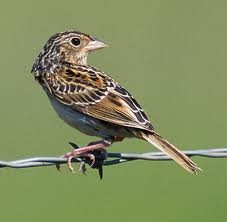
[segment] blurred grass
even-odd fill
[[[31,156],[61,155],[70,149],[66,142],[74,141],[82,146],[94,138],[83,135],[67,126],[57,118],[41,88],[34,81],[30,71],[32,64],[48,37],[55,32],[71,29],[80,30],[91,34],[105,41],[111,47],[89,55],[89,63],[95,65],[108,73],[135,95],[151,118],[154,125],[161,134],[183,149],[191,148],[226,147],[227,142],[226,133],[227,126],[226,117],[227,77],[226,73],[227,37],[227,1],[179,1],[156,0],[135,2],[129,1],[47,1],[8,1],[1,4],[0,13],[1,34],[0,39],[1,48],[0,52],[1,64],[0,86],[1,112],[0,118],[1,126],[0,155],[2,159],[13,159]],[[115,221],[119,220],[136,221],[140,220],[165,221],[226,221],[226,181],[224,170],[227,166],[226,159],[210,159],[194,158],[205,171],[196,177],[187,174],[172,162],[147,162],[139,161],[113,167],[105,168],[104,181],[99,181],[96,171],[89,170],[88,176],[72,175],[63,167],[62,173],[57,173],[54,167],[21,170],[5,169],[0,171],[1,185],[1,221],[67,221],[71,220],[96,221]],[[151,146],[143,141],[128,140],[111,147],[111,151],[136,152],[150,151]]]

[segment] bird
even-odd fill
[[[72,158],[80,156],[87,156],[93,158],[90,152],[96,150],[105,149],[115,142],[119,142],[127,138],[135,138],[144,140],[148,142],[171,158],[187,171],[193,174],[197,174],[200,169],[190,158],[160,135],[155,129],[151,123],[147,115],[134,97],[108,74],[97,68],[88,64],[87,60],[89,52],[108,47],[104,42],[88,34],[83,33],[79,31],[69,30],[70,31],[59,32],[52,35],[48,40],[35,60],[31,70],[35,80],[41,85],[54,109],[62,120],[72,127],[87,135],[102,138],[98,141],[93,141],[86,146],[76,149],[64,155],[67,159],[69,168],[73,170],[71,163]]]

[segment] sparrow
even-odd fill
[[[89,52],[107,47],[105,43],[87,34],[77,31],[67,31],[57,33],[50,37],[33,64],[31,72],[35,78],[45,91],[50,102],[61,119],[74,128],[85,134],[101,138],[101,140],[93,142],[84,147],[76,149],[64,155],[68,160],[68,166],[72,171],[71,159],[80,156],[87,156],[93,158],[91,154],[92,151],[106,148],[115,142],[120,141],[126,138],[136,138],[145,140],[163,152],[178,163],[182,167],[189,172],[195,174],[200,168],[187,156],[181,151],[157,133],[150,122],[148,117],[134,97],[130,93],[111,77],[104,72],[88,64],[87,59]]]

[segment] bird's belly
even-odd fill
[[[83,133],[93,136],[104,138],[111,136],[124,137],[132,137],[132,134],[123,126],[118,126],[114,124],[108,123],[90,116],[77,111],[71,107],[63,104],[58,101],[50,96],[48,96],[51,103],[57,113],[61,119],[65,121],[67,124],[80,131]]]

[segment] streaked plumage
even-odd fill
[[[51,103],[60,117],[68,124],[86,134],[112,140],[112,142],[121,140],[128,137],[134,137],[147,140],[148,141],[171,157],[183,167],[190,172],[196,173],[196,169],[200,169],[189,158],[155,132],[146,114],[136,100],[121,86],[116,82],[110,76],[94,67],[87,65],[87,56],[89,52],[106,46],[105,44],[89,35],[74,31],[68,31],[53,35],[48,41],[33,65],[32,71],[43,88],[46,92]]]

